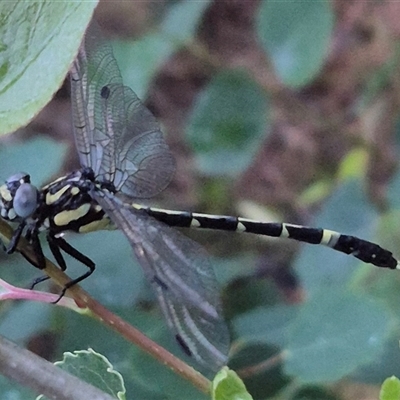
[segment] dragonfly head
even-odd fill
[[[35,211],[38,205],[39,193],[36,187],[30,183],[30,176],[25,173],[18,173],[7,179],[5,184],[0,187],[0,215],[5,219],[12,221],[20,221],[30,217]]]

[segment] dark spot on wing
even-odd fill
[[[168,289],[168,287],[158,276],[154,275],[153,280],[153,281],[157,284],[165,291],[169,290]]]
[[[109,99],[108,98],[110,94],[110,90],[108,86],[103,86],[100,93],[101,97],[105,99]]]
[[[177,335],[176,333],[175,338],[177,342],[181,347],[185,353],[186,354],[190,357],[193,355],[191,351],[186,343],[183,339],[178,333]]]

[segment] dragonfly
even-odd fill
[[[29,174],[19,173],[12,176],[0,188],[0,214],[3,219],[18,223],[7,249],[8,254],[14,252],[21,237],[26,238],[37,254],[37,263],[33,265],[43,270],[46,261],[38,236],[44,231],[51,252],[62,271],[67,268],[63,253],[69,254],[88,268],[86,272],[69,282],[63,289],[60,296],[64,295],[67,289],[89,277],[95,271],[95,263],[65,240],[63,234],[68,231],[84,233],[102,229],[120,229],[126,237],[147,278],[154,290],[161,309],[178,343],[186,354],[211,371],[216,371],[227,363],[230,343],[229,332],[223,316],[217,281],[208,256],[201,246],[174,228],[197,228],[243,232],[291,239],[312,244],[323,245],[382,268],[399,269],[399,264],[390,251],[363,239],[329,230],[284,223],[270,223],[237,217],[158,209],[142,205],[141,201],[159,194],[171,182],[175,169],[174,159],[155,118],[131,89],[124,84],[110,45],[102,38],[98,29],[92,26],[87,31],[77,56],[70,70],[72,114],[75,141],[81,168],[41,188],[32,185]]]

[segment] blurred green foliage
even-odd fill
[[[257,29],[259,39],[273,62],[276,72],[286,86],[300,87],[304,86],[316,77],[324,63],[327,54],[333,28],[334,18],[331,2],[317,2],[299,1],[295,2],[281,1],[263,1],[258,14]]]
[[[187,138],[195,152],[199,171],[203,174],[213,176],[236,176],[247,168],[253,159],[262,141],[265,140],[267,124],[267,100],[262,90],[249,76],[245,71],[223,71],[214,77],[203,92],[199,94],[198,98],[193,108],[192,115],[187,128]]]
[[[179,2],[171,7],[159,25],[138,40],[113,41],[114,54],[118,62],[123,78],[125,84],[133,88],[135,92],[140,98],[144,98],[155,75],[163,63],[175,52],[192,42],[199,22],[210,1],[206,0],[199,2],[195,2],[189,1]],[[132,65],[132,60],[136,61]]]

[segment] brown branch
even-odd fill
[[[88,383],[83,381],[31,352],[18,346],[5,338],[0,336],[0,370],[3,375],[10,379],[30,388],[38,394],[42,394],[50,399],[65,400],[80,400],[84,398],[95,400],[115,400],[113,397]]]

